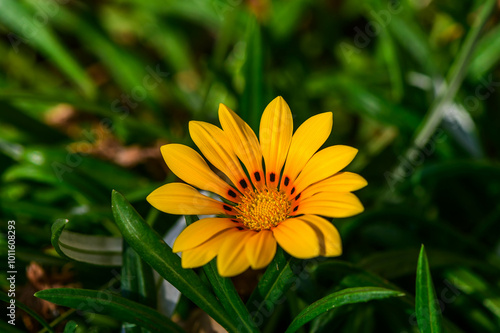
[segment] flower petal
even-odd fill
[[[226,106],[220,103],[219,110],[219,118],[223,129],[233,147],[234,152],[243,163],[247,169],[254,184],[263,184],[264,178],[262,167],[262,155],[257,137],[248,124],[242,120],[239,116]]]
[[[250,264],[253,269],[260,269],[266,267],[271,261],[273,259],[276,252],[276,241],[273,236],[273,233],[269,230],[262,230],[255,233],[247,240],[245,248],[246,254],[250,263]]]
[[[339,145],[328,147],[316,153],[307,163],[299,175],[294,183],[296,193],[299,193],[310,185],[327,178],[338,172],[348,165],[354,158],[358,150],[349,146]]]
[[[217,261],[217,265],[219,274],[224,277],[231,277],[243,273],[250,265],[249,261],[245,252],[246,240],[251,236],[252,232],[245,230],[232,233],[226,237],[224,242],[219,250]]]
[[[293,182],[309,160],[313,155],[324,143],[330,134],[332,129],[333,121],[333,117],[331,111],[313,116],[307,120],[297,129],[292,138],[284,170],[280,189],[289,186],[291,182]]]
[[[266,169],[266,175],[267,185],[271,187],[277,187],[279,181],[280,173],[286,158],[290,144],[293,130],[293,121],[291,112],[289,107],[281,96],[271,101],[264,111],[261,119],[259,135],[261,148],[265,163]]]
[[[194,150],[187,146],[179,144],[169,144],[161,147],[161,153],[169,169],[182,180],[200,189],[215,193],[229,200],[235,201],[235,196],[230,195],[229,193],[237,193],[230,185],[225,182],[213,172],[202,157]]]
[[[176,239],[173,246],[173,252],[180,252],[194,248],[205,242],[215,235],[227,229],[236,228],[238,225],[229,218],[205,218],[191,224],[184,229]]]
[[[212,260],[217,254],[222,244],[225,240],[225,237],[228,237],[234,230],[229,229],[211,238],[202,244],[193,249],[187,250],[182,253],[181,260],[181,264],[183,268],[193,268],[202,266],[206,264]]]
[[[321,217],[314,215],[306,215],[296,218],[305,222],[311,226],[314,230],[318,238],[320,249],[320,256],[338,256],[342,254],[342,246],[341,239],[339,233],[333,224]]]
[[[353,193],[337,192],[323,192],[312,196],[299,202],[298,206],[293,207],[291,215],[312,214],[336,218],[349,217],[361,213],[364,209],[358,198]]]
[[[273,235],[280,246],[291,255],[297,258],[306,259],[318,256],[320,253],[320,247],[316,233],[312,227],[307,223],[296,218],[291,218],[281,223],[276,227],[272,229]]]
[[[366,186],[368,184],[364,178],[357,174],[349,172],[340,172],[328,178],[318,182],[306,188],[302,193],[301,198],[305,199],[317,193],[324,192],[350,192],[358,190]]]
[[[190,134],[192,139],[205,157],[218,169],[223,172],[240,191],[242,191],[250,185],[247,177],[243,170],[243,169],[234,152],[227,136],[220,128],[208,123],[197,121],[190,121],[189,126]]]
[[[186,215],[202,215],[219,214],[231,212],[232,208],[220,202],[201,194],[194,188],[186,184],[180,183],[171,183],[162,186],[155,190],[147,197],[147,201],[158,210],[171,214]],[[224,206],[229,209],[229,211],[224,211]]]

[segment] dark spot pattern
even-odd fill
[[[286,186],[288,186],[290,182],[290,178],[289,177],[285,177],[284,184]]]
[[[248,187],[247,182],[243,179],[239,181],[239,184],[243,187],[241,188],[246,189]]]
[[[297,204],[297,206],[293,208],[293,212],[296,212],[297,211],[299,206]]]
[[[255,171],[254,176],[256,180],[256,181],[260,181],[261,179],[261,177],[260,172],[256,172]]]
[[[233,190],[229,190],[228,193],[228,195],[234,198],[236,198],[237,195],[236,194]]]
[[[223,209],[227,211],[232,211],[232,208],[231,207],[227,205],[223,205]]]
[[[235,223],[239,223],[239,221],[235,219],[230,220]]]
[[[300,192],[295,198],[295,200],[298,200],[300,198],[301,194]]]
[[[240,230],[244,230],[244,228],[242,227],[236,227],[236,229],[242,231]]]
[[[293,187],[291,191],[292,196],[293,195],[295,191],[295,187]]]
[[[276,177],[275,173],[271,173],[270,176],[270,180],[271,182],[275,182],[276,178]]]

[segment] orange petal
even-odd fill
[[[312,214],[336,218],[349,217],[361,213],[364,209],[360,201],[354,194],[346,192],[321,192],[299,202],[298,206],[293,207],[291,215]]]
[[[301,198],[305,199],[315,194],[322,192],[350,192],[358,190],[366,186],[368,184],[364,178],[357,174],[349,172],[340,172],[328,178],[318,182],[306,188],[302,193]]]
[[[286,158],[292,137],[293,127],[293,121],[291,112],[289,107],[281,96],[271,101],[264,111],[261,119],[259,135],[261,148],[265,163],[266,171],[266,178],[268,186],[273,187],[277,187],[279,181],[280,173]]]
[[[186,215],[200,215],[221,214],[225,213],[223,206],[226,206],[232,211],[232,208],[220,202],[201,194],[194,188],[186,184],[180,183],[171,183],[162,186],[154,191],[147,197],[147,201],[158,210],[171,214]]]
[[[228,235],[220,248],[217,259],[217,265],[219,274],[224,277],[231,277],[242,273],[250,267],[250,263],[245,252],[246,240],[251,236],[252,232],[245,230],[235,232]]]
[[[243,163],[248,171],[253,183],[256,185],[264,183],[264,176],[262,168],[262,154],[260,148],[259,142],[255,134],[248,124],[242,120],[239,116],[226,106],[220,103],[219,110],[219,118],[223,129],[232,145],[234,151],[238,157]],[[260,188],[263,186],[255,186]]]
[[[194,248],[205,242],[212,237],[224,230],[234,228],[238,225],[227,218],[205,218],[191,224],[184,229],[176,239],[173,246],[173,252],[180,252]]]
[[[193,249],[187,250],[182,253],[181,262],[183,268],[193,268],[202,266],[206,264],[212,260],[217,254],[222,244],[225,240],[225,237],[228,237],[234,230],[228,229],[213,237],[208,240],[202,244]]]
[[[330,134],[332,129],[333,121],[332,112],[327,112],[313,116],[307,120],[297,129],[292,138],[284,170],[281,184],[281,188],[288,186],[294,181],[299,173],[317,150],[322,146]],[[288,181],[284,181],[288,176]]]
[[[318,256],[320,253],[320,247],[316,233],[312,227],[307,223],[296,218],[291,218],[281,223],[276,227],[272,229],[273,235],[280,246],[291,255],[297,258],[306,259]]]
[[[253,269],[260,269],[266,267],[271,261],[273,259],[276,252],[276,241],[273,236],[273,233],[269,230],[262,230],[255,233],[247,240],[245,250],[250,264]]]
[[[358,150],[349,146],[339,145],[328,147],[314,154],[305,166],[297,178],[294,184],[296,193],[299,193],[310,185],[327,178],[338,172],[348,165],[354,158]]]
[[[200,189],[215,193],[229,200],[235,201],[235,197],[228,194],[229,193],[237,193],[230,185],[225,182],[213,172],[202,157],[194,150],[187,146],[179,144],[169,144],[161,147],[161,153],[169,169],[182,180]]]
[[[214,166],[225,174],[238,189],[243,192],[244,189],[250,186],[250,183],[234,151],[228,137],[226,135],[221,129],[209,123],[196,121],[191,121],[189,124],[189,128],[191,137],[202,153]]]
[[[333,224],[325,219],[315,215],[305,215],[297,218],[305,222],[311,226],[316,233],[318,240],[320,248],[320,256],[338,256],[342,254],[342,246],[341,239],[339,233]]]

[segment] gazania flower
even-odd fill
[[[357,174],[340,171],[352,161],[358,151],[353,147],[338,145],[318,150],[330,135],[333,121],[331,112],[315,115],[302,124],[293,135],[292,113],[282,97],[277,97],[265,109],[260,123],[259,140],[248,124],[222,103],[219,108],[219,117],[222,129],[206,122],[190,121],[189,128],[191,138],[204,156],[220,172],[221,176],[214,172],[201,155],[185,145],[173,144],[162,146],[161,152],[170,170],[186,183],[172,183],[164,185],[151,193],[147,199],[156,208],[166,213],[189,215],[215,215],[216,217],[204,218],[188,226],[174,242],[173,252],[182,252],[182,267],[192,268],[204,265],[216,257],[219,274],[223,276],[234,276],[250,268],[259,269],[268,265],[275,255],[277,243],[292,256],[305,259],[320,256],[338,256],[342,253],[341,241],[338,231],[325,217],[336,218],[352,216],[363,211],[363,206],[352,192],[365,186],[367,182]],[[207,191],[219,196],[220,200],[201,194],[199,190]]]

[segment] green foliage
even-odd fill
[[[200,309],[229,331],[270,332],[288,330],[306,332],[466,332],[491,333],[500,331],[500,262],[497,226],[500,219],[499,107],[500,99],[500,30],[496,0],[466,2],[357,0],[353,1],[300,0],[247,1],[239,0],[140,1],[136,0],[76,1],[1,0],[0,11],[0,256],[5,264],[8,260],[8,220],[16,221],[16,301],[19,310],[15,327],[0,320],[0,330],[7,332],[33,331],[106,332],[189,331]],[[144,200],[152,190],[176,179],[163,162],[158,147],[171,141],[195,147],[188,133],[189,119],[216,123],[219,102],[228,105],[257,131],[264,106],[280,94],[292,108],[295,128],[309,116],[333,110],[335,127],[326,144],[348,144],[360,150],[349,170],[365,176],[369,185],[357,193],[366,208],[362,215],[332,221],[340,231],[344,252],[340,258],[293,259],[278,247],[274,261],[264,270],[235,279],[220,278],[214,260],[200,270],[182,269],[180,259],[163,240],[178,218],[155,210]],[[158,291],[165,280],[183,293],[172,314],[162,315],[166,295]],[[46,312],[32,295],[43,284],[45,289],[36,296],[67,307]],[[6,272],[1,272],[1,301],[8,302]],[[190,224],[198,217],[185,217]]]

